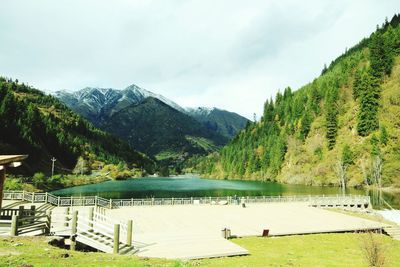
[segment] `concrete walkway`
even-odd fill
[[[187,259],[246,254],[246,250],[221,237],[221,229],[230,228],[232,234],[239,237],[250,236],[261,236],[263,229],[269,229],[271,236],[312,233],[339,232],[382,228],[383,224],[376,222],[339,213],[310,207],[303,203],[270,203],[268,204],[252,204],[244,208],[240,206],[198,205],[163,206],[130,207],[111,210],[107,210],[107,215],[115,219],[132,219],[134,223],[134,240],[145,246],[138,254],[139,256],[169,258],[182,258]]]

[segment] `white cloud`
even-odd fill
[[[63,89],[75,90],[88,86],[123,88],[133,83],[155,92],[160,93],[184,106],[215,106],[238,112],[251,118],[254,112],[261,116],[264,101],[286,85],[296,89],[318,75],[324,63],[328,63],[374,30],[376,24],[400,11],[400,2],[394,0],[382,1],[316,1],[235,1],[229,0],[211,1],[104,1],[2,0],[0,12],[0,74],[13,77],[48,91]]]

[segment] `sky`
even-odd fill
[[[338,56],[375,30],[377,24],[382,24],[387,16],[389,20],[396,13],[400,13],[400,1],[396,0],[309,0],[305,1],[277,0],[250,1],[234,0],[112,0],[0,0],[0,75],[13,78],[47,92],[61,90],[74,91],[87,87],[97,87],[122,89],[133,84],[169,98],[184,107],[216,107],[236,112],[252,119],[254,112],[259,119],[265,101],[288,86],[295,90],[311,81],[321,73],[324,63],[328,64]]]

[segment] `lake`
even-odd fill
[[[201,197],[205,196],[209,197],[234,196],[258,196],[262,195],[269,196],[310,195],[322,195],[341,194],[340,188],[334,187],[323,187],[299,185],[290,185],[271,182],[228,180],[203,179],[193,176],[187,177],[181,176],[165,178],[161,177],[156,178],[152,177],[130,179],[122,181],[108,181],[96,184],[85,185],[62,189],[50,193],[60,196],[83,196],[96,195],[105,198],[119,199],[128,198],[148,198],[153,197],[157,198],[178,197]],[[384,199],[396,207],[400,207],[400,200],[393,195],[384,193]],[[349,188],[346,193],[366,195],[366,191]],[[373,201],[377,196],[371,193]]]

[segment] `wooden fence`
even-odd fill
[[[89,207],[87,214],[78,212],[79,211],[68,208],[58,210],[58,212],[63,211],[63,214],[58,214],[54,212],[55,217],[50,232],[51,234],[59,236],[69,237],[71,249],[75,250],[77,241],[91,247],[107,253],[125,254],[134,251],[134,249],[132,238],[133,222],[132,220],[122,221],[118,221],[109,217],[105,216],[103,208],[99,208]],[[57,217],[62,219],[57,220]]]
[[[21,206],[17,209],[13,209],[9,208],[0,210],[0,222],[2,225],[2,232],[14,236],[23,235],[35,232],[37,234],[48,234],[50,229],[51,217],[51,211],[41,211],[35,210],[35,206],[33,206],[29,209],[24,209],[24,206]]]
[[[245,203],[249,204],[256,203],[287,202],[303,202],[308,203],[313,206],[325,206],[338,205],[342,203],[353,203],[362,204],[366,207],[370,207],[370,197],[361,195],[316,195],[272,196],[258,196],[236,197],[229,196],[223,197],[201,197],[179,198],[155,198],[137,199],[133,198],[129,199],[106,199],[98,196],[66,197],[62,197],[47,193],[37,193],[22,191],[3,191],[3,200],[22,200],[33,203],[49,203],[55,206],[63,207],[82,206],[98,206],[108,208],[114,208],[132,206],[170,205],[176,205],[217,204],[221,205],[228,204],[240,204]]]

